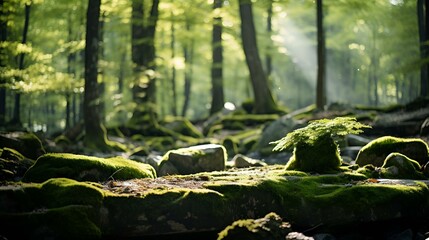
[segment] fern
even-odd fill
[[[370,126],[357,122],[356,118],[350,117],[338,117],[334,119],[323,119],[311,121],[309,123],[306,127],[300,128],[293,131],[289,133],[283,138],[270,144],[276,144],[272,151],[280,151],[289,149],[293,149],[297,144],[302,143],[306,143],[310,144],[315,142],[324,137],[328,136],[333,138],[337,136],[344,136],[348,134],[358,134],[363,132],[362,128],[371,128]]]

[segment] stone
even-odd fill
[[[238,220],[233,223],[220,232],[219,235],[218,240],[229,240],[244,239],[253,240],[280,239],[284,239],[288,233],[292,232],[291,225],[287,222],[283,222],[282,218],[278,214],[271,212],[266,215],[265,217],[257,219],[248,219]]]
[[[39,157],[33,166],[28,169],[23,178],[22,181],[27,182],[42,182],[52,178],[68,178],[80,181],[87,181],[102,182],[114,179],[123,180],[135,178],[156,178],[156,173],[153,167],[148,164],[141,163],[120,157],[102,158],[82,155],[63,153],[50,153]]]
[[[25,157],[17,151],[13,149],[5,147],[1,150],[0,157],[0,181],[15,181],[20,180],[28,169],[34,164],[34,160]]]
[[[421,139],[417,138],[401,138],[390,136],[385,136],[373,140],[362,148],[359,152],[355,162],[360,166],[371,164],[377,167],[381,167],[383,165],[384,161],[389,154],[393,152],[397,152],[402,154],[418,162],[422,166],[426,164],[429,160],[429,152],[427,143]]]
[[[411,159],[404,155],[399,153],[390,153],[386,158],[383,165],[382,164],[380,176],[383,178],[404,179],[426,179],[421,171],[420,173],[421,168],[420,164],[416,161]]]
[[[0,134],[0,149],[5,147],[13,149],[19,152],[26,157],[34,160],[46,152],[43,145],[41,141],[34,133],[30,132],[12,132],[14,133]]]
[[[227,155],[226,150],[222,145],[212,144],[204,144],[190,147],[173,150],[168,151],[164,156],[159,166],[159,175],[162,176],[174,174],[190,174],[202,172],[221,171],[225,169],[225,164],[227,159]]]
[[[250,158],[241,154],[236,154],[232,160],[234,162],[234,166],[238,168],[256,167],[260,166],[264,166],[268,165],[264,162],[260,160]]]

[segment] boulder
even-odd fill
[[[26,157],[34,160],[46,152],[43,146],[41,141],[34,133],[30,132],[11,132],[13,133],[0,134],[0,149],[5,147],[9,148],[14,149],[19,152]]]
[[[421,139],[417,138],[400,138],[389,136],[385,136],[373,140],[362,148],[359,152],[355,162],[360,166],[371,164],[377,167],[381,167],[383,164],[386,158],[390,153],[397,152],[402,154],[418,162],[422,166],[426,164],[429,160],[429,152],[427,143]]]
[[[112,179],[122,180],[136,178],[156,178],[156,173],[153,167],[148,164],[141,163],[120,157],[105,158],[101,158],[89,156],[64,153],[50,153],[39,157],[33,166],[28,169],[23,178],[22,181],[27,182],[42,182],[52,178],[68,178],[80,181],[86,181],[103,182]]]
[[[234,222],[219,233],[218,240],[234,240],[239,239],[256,240],[279,239],[284,239],[288,234],[292,232],[291,225],[287,222],[283,222],[282,218],[278,214],[271,212],[262,218],[256,219],[246,219],[238,220]]]
[[[232,160],[234,162],[234,166],[238,168],[244,168],[253,167],[264,166],[268,165],[266,163],[260,160],[250,158],[241,154],[236,154]]]
[[[159,175],[162,176],[176,174],[190,174],[202,172],[221,171],[225,169],[225,163],[227,159],[227,155],[226,150],[222,145],[212,144],[206,144],[202,145],[199,145],[186,148],[182,148],[168,151],[164,156],[159,166]]]
[[[411,159],[404,155],[400,153],[395,152],[388,155],[385,160],[383,165],[382,165],[380,174],[382,178],[399,179],[426,179],[421,171],[420,173],[421,168],[420,164],[416,161]]]
[[[13,149],[7,148],[3,148],[0,152],[0,181],[13,181],[21,179],[27,170],[34,164],[34,160],[26,158],[22,154],[17,151]]]

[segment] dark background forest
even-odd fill
[[[141,122],[147,118],[158,121],[169,116],[182,116],[195,122],[207,118],[225,108],[231,110],[251,104],[253,113],[274,113],[287,112],[315,104],[320,110],[332,103],[381,107],[396,104],[404,104],[427,94],[426,44],[427,36],[426,1],[402,0],[329,0],[319,1],[300,0],[296,1],[280,0],[249,1],[245,0],[159,0],[143,1],[91,0],[87,1],[45,0],[22,1],[1,0],[1,32],[0,125],[3,129],[16,127],[53,134],[69,129],[84,121],[93,123],[86,126],[87,131],[96,131],[100,123],[108,127]]]

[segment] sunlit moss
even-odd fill
[[[41,182],[50,178],[63,177],[70,178],[82,181],[106,181],[111,178],[113,179],[152,178],[156,177],[156,173],[152,166],[119,157],[103,158],[63,153],[52,153],[41,156],[36,162],[26,173],[23,178],[23,181],[28,182]]]

